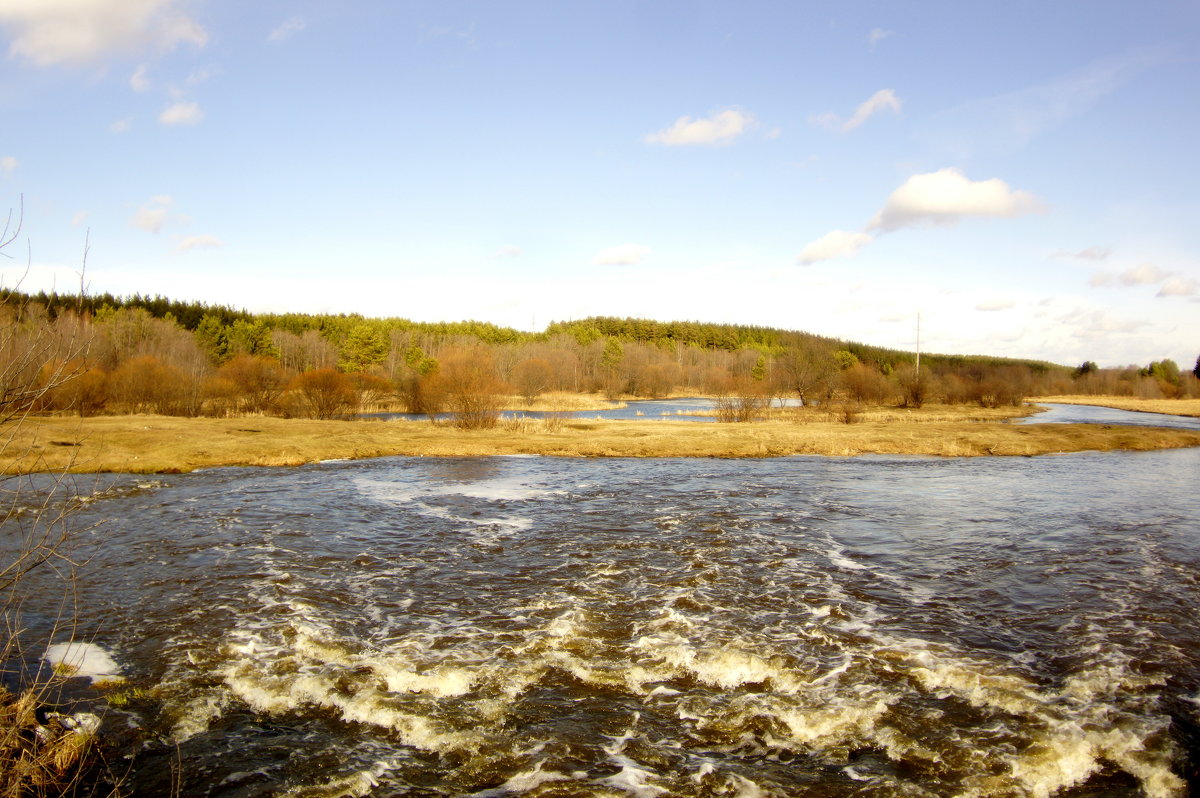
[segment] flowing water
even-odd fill
[[[176,777],[183,796],[1153,796],[1185,796],[1196,786],[1200,752],[1200,450],[1024,458],[804,457],[738,461],[532,458],[395,458],[284,469],[221,469],[146,482],[117,476],[73,523],[104,522],[82,535],[79,632],[111,654],[140,693],[105,722],[131,735],[126,788],[136,795],[165,795]]]

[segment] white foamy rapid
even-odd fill
[[[971,798],[1068,798],[1083,794],[1183,798],[1182,757],[1163,698],[1188,651],[1157,643],[1151,624],[1134,621],[1142,598],[1104,582],[1120,569],[1107,566],[1069,583],[1070,600],[1041,587],[1065,562],[1059,549],[1038,550],[1045,570],[1017,573],[1032,556],[979,559],[975,543],[936,541],[912,557],[878,519],[898,517],[889,506],[866,517],[843,498],[806,502],[810,490],[739,479],[747,464],[615,465],[549,464],[541,458],[345,466],[348,486],[322,502],[338,511],[316,516],[228,513],[229,539],[201,550],[213,560],[211,597],[164,643],[156,693],[163,726],[185,750],[217,772],[231,751],[252,751],[220,774],[288,796],[460,795],[487,798],[510,796],[761,797],[815,794],[891,798],[950,795]],[[1130,572],[1155,581],[1181,578],[1158,560]],[[1147,561],[1161,556],[1148,544],[1127,555]],[[1199,717],[1192,688],[1179,702]],[[788,474],[824,464],[779,464]]]

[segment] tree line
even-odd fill
[[[672,394],[705,394],[743,409],[787,397],[804,403],[837,401],[918,406],[926,402],[1017,405],[1030,396],[1063,393],[1099,393],[1153,397],[1198,396],[1196,372],[1184,372],[1170,359],[1121,369],[1100,369],[1090,361],[1075,368],[1040,361],[922,353],[919,366],[915,353],[766,327],[599,317],[552,324],[536,334],[474,321],[425,323],[404,319],[322,314],[254,314],[226,307],[143,297],[34,295],[0,292],[0,321],[12,332],[0,357],[30,373],[10,376],[12,385],[55,385],[39,395],[35,410],[81,414],[130,413],[221,416],[259,413],[330,418],[376,409],[402,409],[416,413],[453,412],[465,426],[490,424],[506,396],[521,396],[527,403],[548,392],[600,393],[608,397],[660,398]]]

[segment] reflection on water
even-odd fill
[[[149,740],[133,760],[132,790],[150,796],[165,788],[178,744],[186,795],[763,796],[1183,796],[1195,775],[1200,697],[1200,629],[1193,619],[1200,602],[1200,450],[1025,459],[809,458],[745,461],[510,458],[401,458],[280,470],[229,469],[172,478],[160,488],[119,496],[87,511],[113,519],[93,533],[94,553],[79,590],[86,603],[82,623],[152,697],[128,710]]]
[[[1038,407],[1047,408],[1046,412],[1034,414],[1019,420],[1025,423],[1079,423],[1120,425],[1153,426],[1186,429],[1200,429],[1200,418],[1165,414],[1124,411],[1112,408],[1036,402]]]

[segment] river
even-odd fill
[[[76,513],[79,612],[76,633],[111,653],[136,693],[105,722],[128,742],[125,787],[133,795],[166,795],[175,779],[183,796],[956,796],[1183,796],[1200,785],[1200,449],[1141,453],[1091,453],[1033,458],[801,457],[755,460],[492,458],[392,458],[281,469],[225,469],[159,478],[110,477],[79,488],[105,492]],[[50,621],[62,592],[49,571],[25,614],[33,632]]]

